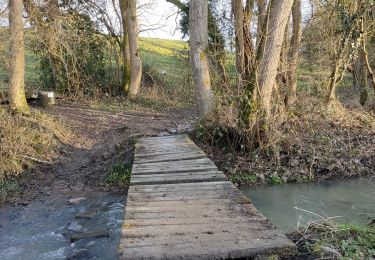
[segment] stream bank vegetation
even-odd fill
[[[20,191],[22,187],[18,185],[17,178],[25,172],[29,171],[38,164],[51,164],[60,156],[59,148],[70,139],[70,131],[63,123],[40,112],[32,112],[28,115],[18,114],[14,114],[4,109],[0,108],[0,175],[0,203],[8,199],[12,193]]]
[[[297,245],[298,253],[293,259],[372,259],[375,255],[375,226],[373,221],[367,225],[343,224],[337,224],[331,221],[321,223],[311,223],[308,225],[289,235],[289,238]]]

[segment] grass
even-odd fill
[[[0,180],[0,204],[3,203],[15,193],[20,192],[21,190],[21,188],[16,180]]]
[[[190,71],[188,61],[188,43],[184,41],[170,40],[150,38],[140,38],[140,50],[144,73],[144,85],[141,96],[144,98],[141,101],[147,105],[147,103],[160,103],[155,106],[163,106],[184,107],[194,105],[194,90],[191,83],[190,76]]]
[[[132,165],[130,164],[119,163],[115,163],[106,171],[105,176],[105,183],[109,186],[127,186],[130,184],[130,180]]]
[[[343,259],[364,259],[374,259],[375,255],[375,229],[374,225],[339,224],[331,223],[322,223],[318,224],[316,223],[290,235],[292,239],[296,242],[300,258],[301,257],[313,256],[318,257],[327,257],[327,248],[332,249],[341,255]]]

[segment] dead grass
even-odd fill
[[[52,163],[55,158],[57,158],[58,152],[57,150],[58,146],[69,138],[69,131],[61,122],[42,113],[38,112],[32,112],[30,116],[12,114],[4,109],[0,108],[0,182],[17,176],[37,163],[47,164]]]
[[[335,109],[335,113],[328,109],[325,103],[316,98],[305,96],[299,98],[300,102],[292,111],[285,111],[277,124],[272,143],[272,152],[246,151],[242,150],[241,140],[231,128],[212,125],[202,134],[201,128],[198,128],[197,139],[201,146],[218,165],[221,170],[225,171],[232,181],[239,184],[270,183],[277,184],[287,182],[300,182],[321,181],[336,178],[340,179],[354,177],[374,173],[375,165],[375,117],[369,112],[362,108],[347,108]]]

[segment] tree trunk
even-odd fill
[[[256,66],[255,65],[255,52],[252,39],[251,30],[251,24],[254,6],[254,0],[247,0],[244,15],[244,23],[243,27],[244,33],[244,45],[245,43],[244,49],[245,71],[244,76],[247,85],[251,84],[251,90],[253,87],[252,76]]]
[[[353,65],[352,76],[353,74],[353,84],[355,88],[359,90],[360,94],[360,103],[362,106],[365,105],[368,99],[368,86],[367,77],[368,77],[364,50],[361,47],[358,52],[358,56],[356,60]]]
[[[288,85],[288,81],[287,76],[289,68],[288,59],[288,55],[290,46],[289,37],[289,24],[290,18],[289,16],[287,24],[285,28],[282,47],[281,50],[280,58],[280,62],[278,68],[278,73],[276,83],[274,86],[275,92],[276,90],[278,95],[279,94],[279,90],[283,89]]]
[[[257,0],[257,25],[256,44],[256,48],[257,50],[260,43],[263,32],[264,33],[262,29],[267,15],[267,5],[266,0]]]
[[[270,9],[269,32],[265,46],[265,51],[259,66],[259,71],[258,84],[260,91],[260,100],[259,104],[263,114],[262,116],[265,120],[266,123],[271,116],[272,92],[276,80],[277,70],[280,59],[281,50],[286,26],[291,10],[293,4],[293,0],[286,0],[282,1],[278,0],[272,0]]]
[[[368,58],[367,43],[366,35],[364,35],[363,41],[362,48],[364,55],[365,62],[367,69],[367,73],[368,71],[372,84],[375,93],[375,75],[372,69]]]
[[[243,84],[243,80],[245,68],[245,50],[244,27],[244,13],[243,4],[242,0],[232,0],[232,11],[234,15],[235,31],[236,56],[236,65],[237,83],[240,90],[242,90]]]
[[[137,96],[140,88],[142,76],[142,65],[139,53],[138,32],[136,9],[137,0],[128,0],[127,17],[128,40],[129,44],[130,62],[130,77],[129,98],[133,98]]]
[[[123,31],[123,35],[121,43],[121,49],[123,64],[123,70],[122,77],[123,75],[122,83],[122,87],[127,96],[128,92],[129,94],[130,80],[130,73],[131,73],[129,45],[128,38],[127,16],[127,12],[128,0],[119,0],[119,2],[121,17]]]
[[[206,54],[208,47],[208,4],[207,0],[191,0],[189,6],[189,24],[191,61],[193,76],[195,84],[197,96],[198,111],[201,118],[211,113],[214,108],[214,97],[211,88],[211,84],[208,59],[207,60]]]
[[[23,0],[9,0],[9,14],[10,36],[9,59],[10,63],[9,86],[9,101],[11,109],[23,113],[29,113],[29,108],[26,100],[24,88],[25,64],[24,41],[24,37],[23,8]]]
[[[292,8],[292,12],[293,28],[291,41],[289,53],[289,67],[287,76],[288,88],[288,93],[286,98],[286,102],[287,106],[291,106],[295,103],[296,99],[297,89],[297,70],[299,59],[299,53],[301,44],[302,32],[302,19],[301,0],[295,0]]]

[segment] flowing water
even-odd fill
[[[336,222],[343,223],[348,223],[367,224],[371,219],[375,219],[375,177],[371,178],[364,178],[340,181],[333,181],[321,183],[301,184],[289,184],[253,187],[241,186],[240,189],[253,203],[259,211],[271,220],[271,222],[284,230],[289,232],[295,230],[298,225],[304,225],[312,220],[317,221],[330,219]]]
[[[120,237],[120,228],[123,220],[125,196],[106,193],[91,193],[84,193],[64,195],[64,194],[51,196],[47,197],[42,200],[31,202],[27,207],[7,207],[0,209],[0,259],[5,260],[46,259],[109,259],[117,259],[117,248]],[[77,233],[95,231],[109,231],[109,237],[83,239],[72,243],[70,241],[70,237],[73,233]],[[68,198],[84,197],[85,199],[77,205],[71,205],[67,204]],[[89,219],[77,219],[76,215],[83,212],[91,212]]]
[[[51,259],[97,259],[106,260],[117,259],[117,248],[120,237],[120,230],[123,219],[126,196],[107,193],[91,193],[87,193],[54,195],[32,202],[25,207],[5,207],[0,210],[0,260]],[[368,223],[370,219],[375,217],[375,182],[370,179],[354,179],[356,180],[338,181],[310,184],[289,184],[269,186],[251,187],[241,186],[240,190],[253,201],[258,210],[270,219],[273,223],[286,231],[292,231],[300,224],[304,224],[311,220],[320,220],[332,217],[336,221],[350,223]],[[109,237],[84,239],[71,243],[70,238],[72,234],[100,230],[109,231]],[[82,197],[86,199],[77,205],[68,205],[67,200],[73,198]],[[77,219],[77,215],[83,212],[95,212],[89,219]]]

